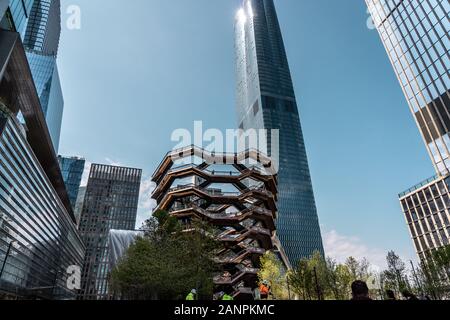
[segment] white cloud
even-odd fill
[[[351,256],[357,259],[361,259],[366,258],[372,265],[373,269],[380,270],[386,267],[386,256],[388,251],[380,248],[370,247],[362,242],[358,237],[342,235],[332,229],[331,231],[324,233],[324,245],[327,256],[332,257],[342,264],[349,257]]]
[[[152,181],[152,177],[150,176],[144,176],[141,182],[140,193],[140,199],[139,208],[147,210],[153,210],[156,206],[156,202],[155,200],[151,198],[151,196],[153,192],[156,187],[156,184]]]
[[[150,217],[153,212],[153,210],[157,205],[155,200],[151,198],[151,196],[156,186],[156,184],[151,180],[151,176],[148,175],[144,175],[141,182],[139,201],[138,209],[138,213],[136,223],[137,228],[141,227],[142,223]]]
[[[116,161],[109,158],[105,158],[106,165],[107,164],[113,166],[117,166],[121,167],[125,166],[119,161]]]

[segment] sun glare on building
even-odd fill
[[[245,12],[243,8],[239,9],[237,13],[237,17],[238,21],[242,23],[246,23],[247,19]]]

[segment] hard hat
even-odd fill
[[[197,294],[197,290],[196,289],[192,289],[191,292],[193,294]]]

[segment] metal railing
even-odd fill
[[[261,158],[266,158],[270,163],[270,157],[266,154],[257,149],[251,148],[244,150],[240,152],[224,152],[220,153],[212,152],[208,151],[203,148],[198,147],[194,145],[190,145],[182,148],[172,150],[166,153],[162,162],[158,166],[155,172],[159,172],[164,162],[167,157],[173,157],[171,156],[187,152],[193,152],[195,155],[195,151],[197,150],[202,153],[201,158],[207,163],[207,159],[215,158],[232,157],[238,157],[243,154],[248,153],[253,153],[257,154]],[[185,156],[187,157],[191,155]],[[250,158],[252,157],[247,157]]]
[[[441,178],[441,176],[439,175],[434,175],[434,176],[427,179],[417,184],[412,187],[401,193],[398,194],[399,198],[401,198],[407,195],[408,194],[413,192],[435,181]]]

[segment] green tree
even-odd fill
[[[287,284],[287,274],[282,264],[279,260],[274,253],[269,251],[265,255],[261,257],[260,261],[261,265],[260,270],[258,274],[258,278],[261,284],[264,281],[268,281],[271,289],[271,294],[274,299],[281,300],[287,300],[289,296]]]
[[[332,298],[336,300],[347,300],[350,296],[350,288],[353,277],[350,270],[347,265],[343,264],[339,264],[334,260],[330,258],[327,258],[328,278],[328,284],[333,295]]]
[[[288,280],[289,284],[292,289],[301,299],[306,300],[312,300],[313,284],[313,276],[311,271],[309,267],[309,259],[302,259],[298,263],[296,268],[290,271],[288,275]]]
[[[389,289],[395,291],[399,296],[404,289],[408,289],[408,285],[406,271],[406,265],[401,259],[394,251],[390,251],[386,257],[387,265],[387,269],[382,274],[382,280],[385,289]]]
[[[352,257],[348,258],[345,264],[338,263],[330,257],[324,258],[319,252],[315,252],[311,258],[307,259],[303,259],[298,263],[296,268],[289,273],[288,280],[290,285],[298,296],[304,300],[321,299],[346,300],[350,298],[351,292],[351,283],[356,280],[368,281],[371,276],[369,263],[366,259],[358,260]]]
[[[309,261],[309,269],[313,276],[314,283],[314,287],[317,300],[322,300],[328,297],[330,293],[329,279],[330,279],[326,261],[320,252],[316,251],[313,255]]]
[[[144,237],[140,238],[129,248],[125,257],[112,272],[111,278],[113,290],[124,299],[160,299],[171,300],[184,298],[191,289],[196,288],[199,293],[200,298],[210,299],[213,292],[213,275],[216,266],[213,261],[214,251],[218,248],[218,244],[211,235],[215,232],[205,223],[194,221],[190,227],[190,231],[184,231],[178,220],[163,211],[159,211],[154,214],[154,217],[146,222],[146,231]]]
[[[327,262],[320,252],[315,252],[311,258],[300,260],[296,268],[289,273],[288,280],[290,285],[295,293],[299,295],[299,297],[305,300],[319,300],[328,298],[329,296],[333,294],[330,285],[330,283],[334,281],[332,276],[329,272]]]
[[[442,282],[440,277],[439,272],[434,263],[431,259],[428,262],[422,261],[417,271],[417,276],[422,286],[422,288],[425,294],[437,300],[442,298],[441,290],[442,292]]]
[[[370,264],[366,258],[364,258],[360,260],[358,260],[353,257],[349,257],[346,261],[345,264],[347,267],[351,277],[351,282],[358,280],[365,281],[367,281],[371,275],[370,270],[369,272]]]
[[[435,250],[432,255],[432,258],[437,268],[441,270],[448,281],[450,278],[450,246],[445,246]]]
[[[431,252],[426,253],[425,259],[421,262],[419,270],[417,272],[424,292],[435,299],[444,299],[449,297],[450,289],[448,274],[448,263],[447,261],[448,247],[444,247]]]

